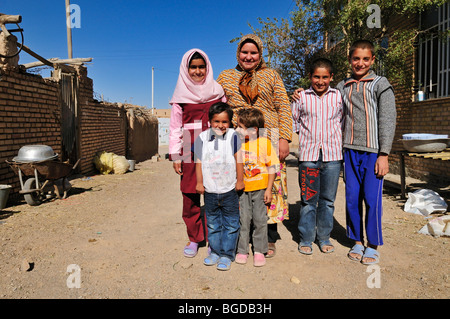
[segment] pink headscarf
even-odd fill
[[[214,80],[212,67],[208,57],[202,50],[196,49],[192,49],[185,53],[182,59],[180,67],[180,71],[176,87],[172,98],[169,103],[172,104],[176,103],[179,104],[185,103],[190,104],[198,104],[205,103],[222,98],[224,96],[224,92],[220,84],[219,84]],[[201,54],[206,64],[206,74],[205,78],[201,83],[197,83],[192,80],[188,73],[189,63],[192,56],[196,52]]]

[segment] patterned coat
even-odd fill
[[[244,72],[236,69],[232,69],[224,70],[218,77],[217,82],[222,85],[228,100],[228,104],[232,107],[234,112],[233,123],[236,127],[236,114],[242,108],[250,108],[257,107],[263,112],[265,121],[265,127],[272,129],[279,129],[279,138],[291,141],[292,135],[292,118],[290,104],[282,79],[276,71],[270,68],[265,68],[258,71],[258,76],[259,96],[253,105],[248,104],[244,99],[240,93],[238,84],[240,79]],[[275,145],[277,141],[272,140]],[[268,136],[270,139],[271,131]]]

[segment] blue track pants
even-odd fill
[[[367,242],[373,245],[383,245],[381,220],[382,218],[382,201],[383,179],[377,178],[374,172],[376,160],[379,154],[353,150],[345,149],[344,156],[344,166],[346,198],[346,208],[347,236],[352,240],[364,242],[364,225],[366,230]],[[365,205],[365,217],[363,220],[363,202]]]

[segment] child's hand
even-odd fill
[[[201,184],[197,183],[196,186],[196,192],[199,194],[203,195],[205,191],[203,184]]]
[[[379,155],[379,156],[375,164],[375,173],[378,178],[381,178],[385,176],[389,171],[388,155]]]
[[[174,161],[173,164],[174,171],[179,175],[183,175],[183,173],[181,167],[181,161]]]
[[[305,90],[303,88],[299,88],[295,90],[291,97],[294,101],[298,101],[300,98],[300,92]]]
[[[272,189],[267,188],[264,194],[264,201],[266,205],[270,205],[270,204],[272,201]]]
[[[240,191],[244,190],[245,186],[244,182],[242,181],[237,181],[236,185],[235,187],[236,191]]]

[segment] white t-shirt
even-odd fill
[[[229,128],[223,136],[215,134],[213,130],[209,129],[200,133],[194,144],[194,152],[196,159],[200,159],[202,163],[203,185],[206,192],[219,194],[228,192],[235,188],[236,180],[236,161],[234,155],[240,149],[241,143],[240,139],[234,130]]]

